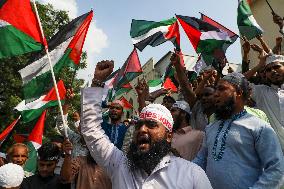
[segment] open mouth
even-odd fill
[[[151,142],[151,141],[148,135],[142,135],[138,137],[137,143],[139,147],[143,147],[150,144]]]

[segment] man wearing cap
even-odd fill
[[[65,189],[70,188],[70,184],[63,184],[61,179],[60,176],[55,174],[54,172],[59,159],[61,154],[58,146],[52,143],[44,143],[38,150],[38,164],[37,162],[38,169],[38,173],[34,175],[24,179],[22,184],[21,185],[21,189]]]
[[[255,85],[251,84],[252,90],[252,98],[256,103],[257,108],[263,111],[267,116],[272,127],[276,133],[279,139],[282,149],[283,154],[284,152],[284,94],[284,56],[280,55],[265,55],[261,56],[260,63],[254,68],[249,72],[254,71],[255,72],[264,67],[266,76],[267,84],[269,85]]]
[[[170,111],[162,105],[158,104],[151,104],[142,109],[139,120],[135,125],[135,129],[133,139],[129,150],[126,155],[113,144],[106,135],[100,124],[102,120],[101,100],[103,92],[102,83],[98,81],[104,81],[111,73],[113,69],[113,61],[102,61],[97,64],[92,85],[92,88],[87,88],[82,90],[82,132],[87,145],[90,150],[91,154],[98,164],[102,166],[110,177],[112,181],[112,186],[114,189],[129,188],[169,188],[208,189],[212,188],[206,175],[200,167],[190,162],[176,156],[172,153],[172,149],[170,145],[172,137],[173,120]]]
[[[199,130],[192,129],[190,125],[190,114],[191,114],[189,105],[187,102],[183,101],[176,101],[176,103],[172,106],[171,111],[172,116],[174,121],[173,128],[173,132],[174,132],[171,146],[178,151],[182,158],[186,159],[187,160],[191,160],[195,158],[197,154],[200,149],[204,135],[204,132]]]
[[[203,145],[197,156],[193,161],[205,169],[213,188],[224,189],[238,189],[242,188],[259,189],[279,189],[284,183],[284,161],[283,156],[279,142],[274,131],[267,123],[245,111],[244,106],[249,96],[250,91],[248,82],[241,73],[232,73],[227,75],[218,81],[215,92],[216,104],[216,109],[215,113],[217,120],[206,127]]]
[[[109,138],[112,143],[120,149],[122,148],[125,135],[127,131],[128,127],[122,122],[123,110],[124,105],[122,101],[118,100],[114,100],[109,106],[109,120],[104,120],[101,125],[106,134]]]
[[[24,171],[22,167],[16,164],[10,163],[9,163],[0,167],[0,188],[2,189],[6,189],[10,188],[15,189],[19,189],[24,177]]]

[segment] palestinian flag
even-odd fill
[[[235,33],[219,23],[211,18],[201,13],[200,12],[201,16],[201,20],[203,20],[203,21],[208,23],[214,26],[227,33],[231,39],[232,43],[233,43],[237,40],[239,36]]]
[[[127,84],[143,72],[142,69],[138,55],[136,48],[135,47],[127,59],[123,66],[118,72],[113,83],[113,85],[116,91],[126,84]]]
[[[172,19],[165,20],[158,22],[142,20],[132,20],[130,33],[134,46],[137,48],[141,51],[148,45],[152,46],[153,47],[157,46],[167,41],[171,41],[173,43],[177,50],[180,50],[180,36],[178,23],[176,18],[170,18]]]
[[[38,22],[36,16],[31,7],[30,0],[0,0],[0,59],[23,54],[34,51],[39,51],[43,49],[43,45],[47,43],[42,38]]]
[[[30,172],[35,173],[37,169],[37,150],[41,147],[42,143],[43,134],[44,128],[45,119],[47,110],[44,110],[41,115],[29,136],[26,143],[29,149],[29,157],[25,165],[24,170]]]
[[[253,16],[252,12],[246,0],[239,0],[238,11],[237,22],[240,34],[242,35],[240,36],[244,36],[249,40],[250,40],[262,34],[263,32],[262,28],[260,27]]]
[[[128,92],[133,89],[130,83],[126,83],[128,84],[125,84],[118,89],[113,91],[115,92],[113,93],[114,95],[112,99],[123,94]]]
[[[51,59],[52,64],[55,75],[58,75],[63,67],[68,66],[75,67],[79,64],[83,46],[88,29],[93,16],[93,12],[92,11],[75,19],[68,24],[61,28],[55,36],[53,36],[49,42],[49,48]],[[23,87],[24,95],[26,100],[38,98],[51,88],[53,83],[52,80],[50,68],[48,61],[47,55],[43,52],[36,57],[34,62],[26,67],[19,71],[21,75],[23,82]]]
[[[155,92],[156,91],[162,89],[162,87],[163,81],[160,79],[156,79],[154,80],[149,80],[147,83],[149,87],[149,93]]]
[[[24,122],[29,122],[35,119],[41,115],[44,110],[50,107],[57,106],[58,104],[55,88],[53,87],[47,94],[42,96],[36,100],[26,104],[26,102],[25,100],[23,101],[14,108],[19,111],[20,111]],[[63,100],[65,99],[66,91],[64,84],[62,80],[60,80],[57,84],[59,95],[61,100]]]
[[[6,139],[11,133],[14,127],[20,118],[22,116],[19,116],[18,119],[17,119],[14,121],[3,131],[2,132],[0,135],[0,147]]]
[[[129,103],[127,99],[123,96],[119,99],[123,104],[123,109],[127,110],[132,109],[133,109],[133,108],[132,104]]]
[[[214,26],[200,19],[192,17],[177,15],[176,16],[188,37],[192,44],[196,52],[202,54],[207,64],[212,64],[214,58],[219,58],[221,57],[216,57],[217,52],[221,51],[220,50],[224,52],[223,54],[225,54],[227,47],[233,43],[232,39],[231,39],[229,34],[221,29]]]

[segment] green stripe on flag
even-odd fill
[[[134,38],[145,34],[151,30],[152,29],[163,26],[168,26],[174,23],[178,19],[174,18],[170,18],[172,19],[165,20],[158,22],[151,21],[139,20],[135,20],[133,19],[132,21],[130,34],[132,38]]]
[[[24,170],[28,172],[34,173],[35,174],[37,170],[37,151],[34,146],[32,142],[30,142],[30,141],[25,144],[28,146],[29,152],[28,157],[29,157],[26,163],[25,162]]]
[[[25,99],[33,99],[39,97],[47,91],[53,86],[51,71],[50,70],[36,77],[27,83],[23,85],[23,88]],[[69,55],[71,51],[71,49],[68,49],[61,59],[55,64],[53,68],[55,76],[56,76],[60,73],[61,69],[65,66],[69,66],[73,64],[74,65],[73,61],[71,59],[70,61]]]
[[[34,39],[17,29],[11,25],[7,25],[3,27],[0,27],[0,59],[3,58],[14,56],[34,51],[38,51],[42,49],[42,47],[41,43],[36,42]]]

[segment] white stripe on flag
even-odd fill
[[[19,71],[19,74],[20,72],[24,84],[28,83],[30,81],[36,77],[50,71],[50,67],[49,65],[47,56],[45,56],[40,59],[30,64],[24,68]],[[62,43],[53,50],[50,53],[51,61],[53,65],[53,66],[61,59],[65,52],[65,51],[73,37],[71,37],[66,41]]]
[[[41,96],[39,99],[38,99],[27,104],[25,104],[25,100],[24,100],[18,104],[15,108],[15,109],[19,111],[30,110],[38,109],[42,107],[50,101],[43,101],[43,99],[44,99],[46,95]]]
[[[5,21],[0,19],[0,28],[3,27],[10,25],[12,24],[9,24],[9,23]]]
[[[150,30],[146,33],[140,36],[133,38],[132,39],[133,44],[136,44],[153,35],[158,32],[163,32],[161,33],[166,34],[168,31],[169,26],[159,26],[161,27],[154,28]]]
[[[209,31],[207,32],[202,32],[201,37],[200,35],[200,40],[212,39],[219,40],[231,41],[231,39],[228,34],[227,32],[221,32],[213,31]]]

